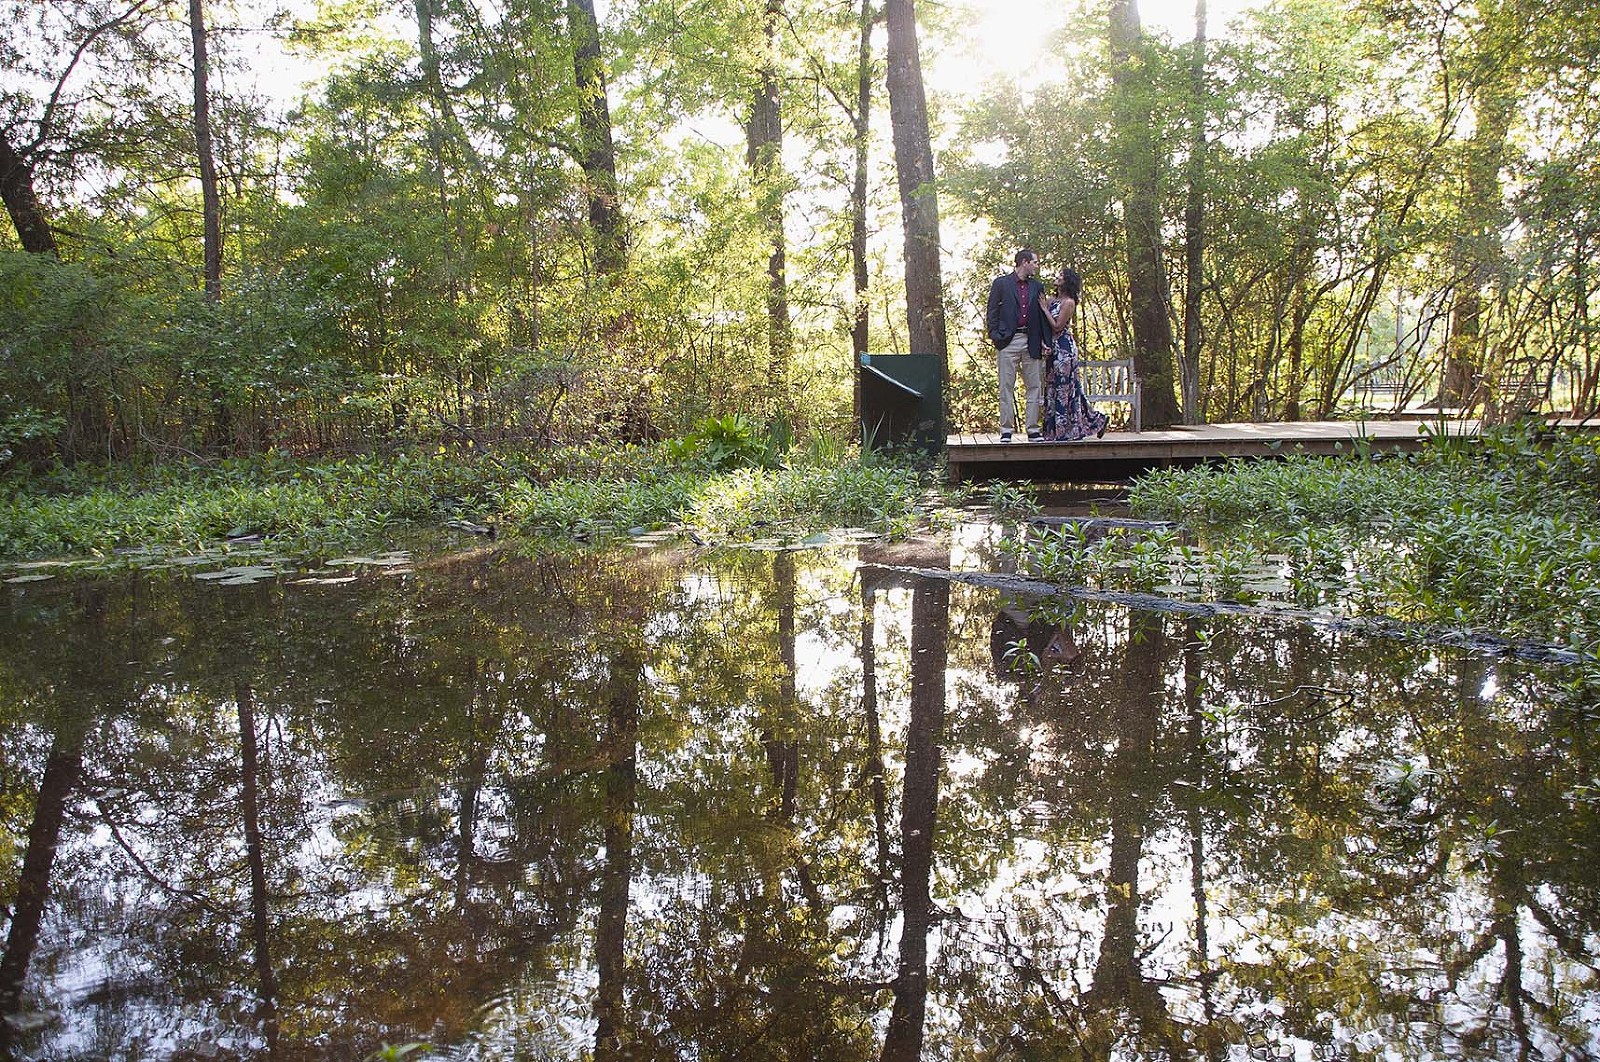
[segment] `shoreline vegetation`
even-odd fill
[[[214,548],[231,541],[266,542],[277,552],[306,556],[370,545],[412,527],[458,528],[538,550],[599,547],[652,532],[675,530],[697,545],[730,545],[762,540],[794,542],[829,528],[852,527],[895,539],[939,523],[938,508],[967,500],[958,493],[939,494],[935,468],[902,455],[865,455],[831,444],[794,445],[764,435],[737,418],[721,418],[659,445],[538,451],[412,450],[315,462],[275,453],[211,463],[78,467],[7,477],[0,505],[0,563],[74,554],[114,558],[119,550]],[[1265,570],[1276,594],[1297,605],[1409,623],[1454,625],[1565,646],[1596,676],[1600,659],[1600,441],[1586,437],[1543,438],[1504,429],[1466,446],[1445,443],[1412,458],[1287,458],[1148,472],[1132,485],[1127,503],[1134,516],[1182,524],[1184,535],[1123,530],[1095,539],[1067,527],[1041,530],[1028,558],[1034,574],[1061,585],[1140,592],[1175,586],[1217,601],[1251,600]],[[995,483],[974,495],[1003,519],[1026,520],[1040,513],[1032,487]]]
[[[65,556],[110,558],[124,551],[197,550],[233,542],[267,543],[280,552],[308,557],[368,545],[409,528],[449,527],[547,548],[602,545],[643,533],[679,528],[695,542],[721,544],[768,537],[795,538],[830,527],[853,526],[893,537],[913,529],[934,473],[903,456],[862,457],[830,445],[783,448],[731,416],[664,443],[535,451],[420,448],[318,461],[275,452],[211,462],[61,466],[32,476],[14,472],[0,485],[0,564]]]

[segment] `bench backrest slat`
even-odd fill
[[[1128,402],[1132,408],[1135,432],[1141,429],[1141,410],[1142,398],[1134,361],[1130,358],[1099,361],[1079,361],[1079,368],[1086,399],[1091,402],[1112,401]]]

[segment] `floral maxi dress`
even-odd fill
[[[1078,349],[1069,329],[1058,336],[1049,354],[1042,399],[1042,436],[1045,441],[1074,441],[1102,435],[1107,427],[1107,416],[1090,406],[1080,378]]]

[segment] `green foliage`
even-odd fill
[[[384,1044],[376,1051],[367,1056],[365,1062],[402,1062],[410,1058],[423,1059],[433,1051],[432,1045],[424,1042],[408,1042],[403,1044]]]
[[[704,418],[687,434],[666,444],[662,452],[670,460],[699,465],[714,471],[725,472],[747,467],[771,467],[785,447],[775,431],[764,436],[740,413],[730,413],[722,416]]]
[[[704,480],[686,501],[680,519],[712,541],[732,541],[763,536],[794,539],[812,531],[840,525],[859,527],[891,535],[909,531],[924,484],[911,468],[892,466],[847,465],[835,467],[796,467],[773,470],[743,469]]]
[[[893,535],[906,532],[917,520],[925,483],[919,471],[897,464],[797,464],[782,468],[742,468],[720,473],[702,465],[685,469],[643,447],[577,449],[516,464],[515,454],[475,458],[450,450],[417,451],[310,464],[277,452],[210,465],[59,466],[47,475],[11,478],[0,501],[0,558],[92,553],[141,548],[196,548],[234,534],[262,534],[284,553],[312,553],[364,544],[407,523],[438,524],[453,519],[486,520],[535,544],[601,544],[635,531],[686,524],[705,540],[729,543],[761,537],[796,538],[844,524]]]
[[[401,521],[431,519],[460,511],[483,512],[497,467],[449,453],[398,454],[390,458],[363,457],[322,464],[305,464],[279,453],[231,460],[209,467],[167,465],[144,467],[58,469],[53,475],[30,481],[12,481],[12,491],[0,500],[0,556],[19,557],[76,553],[106,554],[116,549],[198,547],[233,534],[252,533],[270,537],[282,550],[311,552],[367,540]]]
[[[1037,516],[1042,511],[1035,486],[1028,483],[1014,483],[1003,480],[994,480],[987,484],[985,495],[990,509],[1000,518],[1010,520],[1026,520]]]
[[[1600,441],[1584,434],[1538,440],[1524,432],[1489,432],[1477,450],[1436,449],[1409,460],[1366,462],[1295,457],[1279,462],[1244,463],[1154,473],[1138,481],[1130,500],[1135,513],[1185,519],[1203,526],[1208,548],[1196,554],[1220,597],[1243,588],[1249,568],[1271,554],[1282,558],[1289,597],[1302,605],[1328,605],[1408,620],[1478,627],[1492,632],[1572,646],[1591,660],[1600,637],[1600,524],[1596,508]]]

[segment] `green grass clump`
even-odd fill
[[[1372,461],[1294,456],[1280,462],[1243,463],[1152,473],[1135,485],[1129,503],[1138,515],[1186,520],[1204,533],[1209,551],[1267,532],[1288,559],[1292,570],[1313,571],[1319,584],[1342,577],[1345,607],[1415,621],[1471,625],[1502,634],[1569,645],[1590,660],[1600,658],[1600,438],[1570,435],[1543,439],[1523,431],[1489,432],[1477,448],[1438,447],[1413,457]],[[1328,558],[1321,544],[1342,538],[1346,570]]]

